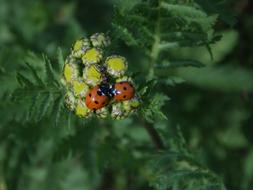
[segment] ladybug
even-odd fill
[[[123,81],[125,82],[119,82],[114,85],[113,90],[114,100],[120,101],[132,99],[133,98],[135,94],[135,90],[133,85],[129,82],[127,81]]]
[[[107,92],[108,88],[107,87],[101,88],[100,86],[96,86],[93,88],[87,93],[85,102],[87,107],[95,111],[98,109],[100,109],[107,105],[109,101],[109,95],[108,97]]]

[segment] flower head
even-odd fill
[[[72,88],[75,96],[80,97],[84,97],[88,91],[89,90],[89,86],[85,83],[83,79],[79,78],[79,79],[73,81]]]
[[[97,33],[93,34],[90,38],[91,41],[93,46],[96,47],[106,47],[110,44],[110,40],[108,36],[107,36],[103,33]]]
[[[70,91],[68,91],[65,96],[65,103],[68,109],[72,111],[74,111],[76,106],[77,101],[76,100],[74,94]]]
[[[129,115],[131,112],[131,110],[126,110],[124,107],[124,106],[123,102],[121,102],[113,104],[111,113],[111,117],[118,120],[123,119],[124,119],[129,116]]]
[[[74,58],[72,57],[68,57],[65,62],[65,63],[63,71],[64,78],[67,83],[71,83],[72,81],[77,79],[79,75],[79,67],[77,63],[76,63]]]
[[[135,93],[135,90],[131,91],[128,87],[123,88],[127,93],[132,95],[128,98],[120,98],[116,99],[117,94],[121,90],[117,88],[117,84],[123,82],[130,82],[132,87],[134,83],[131,77],[124,75],[127,69],[128,65],[126,58],[118,55],[114,55],[107,57],[104,61],[103,56],[103,52],[110,43],[109,37],[102,33],[96,33],[89,38],[91,39],[85,38],[79,39],[73,45],[71,53],[66,59],[63,71],[63,76],[61,80],[62,84],[66,87],[65,103],[69,110],[73,111],[78,117],[86,118],[94,115],[100,118],[112,117],[114,119],[123,119],[127,117],[140,106],[140,101]],[[91,90],[95,90],[92,100],[94,104],[98,104],[99,100],[103,98],[107,99],[107,103],[102,105],[99,109],[93,110],[91,106],[87,107],[86,103],[90,101],[91,94],[87,92]]]
[[[83,73],[83,77],[87,84],[91,86],[94,86],[99,84],[102,80],[102,74],[96,65],[91,65],[86,67],[85,66]]]
[[[72,53],[72,56],[77,58],[81,58],[85,51],[89,48],[90,48],[90,42],[88,38],[82,38],[78,40],[73,44],[71,55]]]
[[[98,63],[101,61],[103,56],[102,55],[102,50],[97,48],[90,48],[86,50],[82,56],[82,58],[83,64],[88,65]]]
[[[110,56],[106,58],[105,64],[107,68],[108,73],[113,76],[115,77],[119,77],[123,75],[127,69],[128,64],[127,63],[126,59],[124,57],[120,56],[113,55],[115,56]]]
[[[78,100],[77,101],[77,105],[75,111],[76,115],[80,117],[89,117],[91,114],[91,110],[87,108],[87,105],[86,107],[85,102],[80,99]]]
[[[109,113],[109,111],[107,107],[104,107],[101,109],[96,110],[96,115],[100,118],[104,118],[108,117]]]

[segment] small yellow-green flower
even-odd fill
[[[80,97],[84,97],[88,91],[89,90],[89,86],[81,79],[79,78],[78,80],[74,80],[72,83],[72,88],[75,95],[76,96]]]
[[[110,45],[110,40],[108,36],[107,36],[103,33],[96,33],[94,34],[90,37],[90,41],[91,40],[93,46],[96,47],[108,47],[106,46]]]
[[[108,117],[109,113],[109,111],[107,107],[103,107],[102,109],[96,110],[96,113],[97,117],[101,118],[105,118]]]
[[[69,110],[74,111],[76,106],[76,102],[77,102],[73,93],[69,91],[68,91],[65,96],[65,103]]]
[[[87,108],[87,107],[84,101],[80,99],[77,101],[76,109],[75,110],[75,114],[80,117],[89,117],[91,114],[91,110]]]
[[[72,56],[76,57],[77,58],[81,58],[85,51],[89,48],[90,48],[90,44],[89,39],[85,38],[84,38],[77,40],[74,44],[72,48],[72,53],[71,51]]]
[[[79,68],[78,64],[74,63],[73,64],[73,60],[70,60],[73,58],[68,58],[65,63],[63,71],[64,78],[67,83],[71,83],[72,81],[77,79],[79,74]]]
[[[93,86],[98,85],[102,80],[102,74],[99,70],[97,65],[92,65],[85,67],[83,73],[83,77],[85,81],[88,85]]]
[[[127,63],[126,59],[124,57],[120,56],[111,56],[107,57],[107,58],[105,62],[106,67],[107,65],[107,72],[113,76],[115,77],[119,77],[123,75],[127,69],[128,64]]]
[[[129,103],[132,109],[134,109],[138,108],[141,104],[141,103],[140,99],[136,96],[135,97],[128,101],[131,101]]]
[[[103,80],[108,78],[111,83],[110,84],[126,81],[128,81],[133,84],[132,78],[124,75],[128,66],[126,58],[116,55],[109,56],[104,61],[102,49],[107,52],[105,48],[110,44],[110,40],[104,33],[97,33],[88,38],[83,38],[78,40],[73,44],[71,53],[66,59],[63,71],[63,75],[61,81],[66,88],[67,92],[65,96],[65,100],[66,106],[78,116],[84,118],[90,117],[94,113],[99,118],[111,117],[115,119],[123,119],[127,117],[139,107],[141,103],[136,94],[135,97],[130,100],[117,102],[112,99],[109,104],[99,110],[93,111],[86,106],[85,99],[86,95],[90,89],[97,85],[100,85]]]
[[[130,112],[127,110],[125,110],[122,102],[118,102],[120,103],[116,103],[112,105],[111,117],[115,119],[123,119],[127,117],[128,116]]]
[[[122,77],[116,79],[116,82],[129,81],[127,82],[133,83],[133,79],[130,77],[126,76],[122,76]]]
[[[140,106],[140,100],[136,97],[133,98],[129,100],[125,101],[122,102],[124,110],[130,113],[131,111],[131,113],[135,110]]]
[[[124,101],[122,102],[124,110],[128,111],[128,112],[132,110],[130,103],[130,100],[126,100],[128,101]]]
[[[98,63],[100,62],[103,56],[102,57],[103,53],[102,55],[102,50],[101,50],[97,48],[90,48],[86,50],[82,56],[82,58],[83,64],[88,65]]]

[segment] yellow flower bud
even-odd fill
[[[141,104],[141,102],[139,98],[137,97],[133,97],[135,98],[131,99],[129,103],[132,108],[134,109],[138,108]]]
[[[129,111],[125,110],[122,102],[118,102],[120,103],[116,103],[112,105],[111,117],[118,120],[118,119],[122,119],[126,118],[129,114]]]
[[[96,113],[97,117],[101,118],[105,118],[108,117],[109,113],[109,111],[107,107],[103,107],[103,108],[96,110]]]
[[[77,102],[77,107],[76,105],[75,113],[77,116],[86,118],[90,116],[91,114],[91,110],[87,108],[87,107],[84,101],[83,101],[79,99]]]
[[[107,68],[107,72],[113,76],[115,77],[119,77],[123,75],[127,69],[128,64],[127,63],[126,59],[124,57],[120,56],[117,56],[113,55],[115,56],[110,56],[106,58],[105,64]]]
[[[90,41],[91,40],[93,46],[96,47],[108,47],[106,46],[110,45],[110,40],[108,36],[107,36],[103,33],[96,33],[94,34],[90,37]]]
[[[82,58],[83,64],[88,65],[98,63],[102,60],[103,55],[102,50],[101,50],[97,48],[90,48],[86,50],[82,56]]]
[[[71,83],[72,81],[77,79],[79,75],[79,66],[76,64],[74,64],[66,62],[64,66],[64,70],[63,72],[64,78],[67,83]]]
[[[66,93],[65,98],[65,103],[68,109],[72,111],[74,111],[74,110],[76,106],[76,102],[77,102],[75,97],[73,93],[69,91],[69,92]]]
[[[116,79],[116,83],[117,82],[127,81],[133,84],[133,79],[130,77],[126,76],[122,76],[122,77]]]
[[[98,85],[102,80],[102,73],[99,71],[98,66],[94,65],[92,65],[85,67],[85,68],[83,72],[83,77],[85,81],[88,85],[93,86]]]
[[[73,93],[74,91],[75,96],[81,97],[85,97],[85,96],[89,89],[89,87],[83,80],[79,78],[78,80],[74,80],[72,83]]]
[[[72,48],[72,53],[71,51],[72,56],[76,57],[77,58],[81,58],[85,51],[89,48],[90,48],[90,44],[89,39],[85,38],[84,38],[77,40],[74,44]]]

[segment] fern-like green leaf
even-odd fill
[[[25,110],[20,114],[24,114],[23,118],[27,121],[33,121],[37,122],[50,115],[53,118],[55,125],[59,125],[59,121],[61,120],[63,104],[64,100],[64,88],[60,85],[59,79],[61,75],[61,71],[53,68],[50,60],[44,55],[41,59],[33,54],[29,54],[28,56],[33,56],[26,59],[25,65],[26,71],[26,75],[22,73],[17,73],[17,79],[20,84],[20,88],[16,89],[13,93],[12,96],[15,104],[23,104]],[[36,64],[33,60],[40,60],[39,63],[45,64],[38,68],[44,68],[44,71],[35,69]],[[60,51],[58,54],[58,65],[62,65],[64,61]]]
[[[17,79],[20,85],[24,87],[32,87],[34,85],[32,81],[31,81],[26,77],[20,73],[17,73]]]
[[[161,64],[158,64],[154,66],[158,69],[167,69],[181,67],[195,67],[200,68],[204,67],[204,64],[196,60],[186,59],[184,60],[174,60],[169,62],[165,61]]]
[[[224,190],[225,186],[220,178],[201,163],[191,154],[186,146],[186,144],[179,127],[178,127],[175,134],[174,133],[169,136],[164,137],[169,139],[171,150],[160,153],[154,157],[150,163],[152,169],[152,173],[150,177],[151,185],[160,190],[174,189],[178,190],[185,189],[183,190],[201,189]]]
[[[55,126],[58,126],[60,122],[61,117],[62,109],[64,105],[63,100],[64,100],[64,96],[60,95],[55,101],[54,105],[52,109],[52,114],[55,116],[52,118],[55,118],[54,121]]]
[[[30,64],[26,62],[27,63],[25,63],[28,68],[32,73],[33,76],[35,80],[38,85],[43,86],[45,85],[41,78],[39,77],[37,72],[36,72],[35,68],[33,68]]]
[[[57,78],[52,66],[52,63],[51,62],[46,55],[43,55],[43,58],[45,65],[46,79],[47,85],[54,85],[58,86],[59,85],[59,81],[58,78]]]
[[[217,39],[213,28],[217,20],[217,15],[208,15],[196,2],[190,1],[178,1],[168,0],[146,1],[142,0],[135,3],[128,9],[122,9],[116,7],[113,25],[115,36],[125,41],[126,44],[137,48],[150,58],[149,61],[150,72],[147,79],[153,79],[155,73],[153,70],[155,66],[163,63],[172,61],[168,54],[169,51],[175,48],[197,46],[206,46],[212,56],[209,44],[214,43]],[[201,67],[199,63],[185,63],[177,64],[177,67],[189,65]]]
[[[169,98],[169,97],[165,95],[160,93],[157,93],[149,97],[150,101],[146,101],[146,106],[145,104],[141,110],[141,112],[143,116],[146,120],[150,122],[154,122],[157,119],[167,119],[167,117],[161,110],[163,105],[164,106],[167,100],[168,102]]]
[[[63,54],[61,48],[58,48],[57,54],[57,58],[58,64],[58,66],[59,64],[58,69],[60,73],[63,69],[65,61],[64,62]]]

